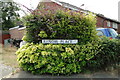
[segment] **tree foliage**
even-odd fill
[[[19,11],[20,10],[18,6],[15,2],[4,2],[0,1],[0,4],[3,6],[0,7],[2,14],[1,12],[2,24],[2,29],[4,30],[8,30],[8,29],[17,25],[16,22],[17,21],[19,20],[19,15],[17,11]]]

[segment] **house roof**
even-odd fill
[[[83,9],[68,3],[58,0],[51,0],[54,2],[60,5],[61,3],[63,7],[69,8],[73,10],[79,11],[80,10],[85,13],[91,12],[95,14],[99,17],[103,18],[107,20],[112,21],[118,23],[120,23],[119,21],[106,17],[103,15],[96,13],[92,12],[93,11],[85,10]]]
[[[105,19],[111,21],[118,23],[120,23],[119,21],[106,17],[105,16],[100,14],[96,14],[97,16]]]
[[[85,13],[89,13],[90,12],[95,14],[99,17],[104,18],[106,20],[112,21],[113,22],[120,23],[119,21],[103,16],[105,15],[100,14],[87,10],[85,10],[81,8],[76,6],[69,3],[64,2],[59,0],[43,0],[39,2],[53,2],[54,2],[63,7],[68,8],[75,11],[79,11]],[[39,5],[41,3],[37,4]]]
[[[25,27],[22,25],[21,25],[14,27],[9,29],[9,30],[18,29],[18,28],[23,29]]]
[[[10,28],[9,30],[13,30],[14,29],[19,28],[19,26],[15,26],[17,27]]]
[[[62,1],[58,0],[53,0],[58,3],[58,1],[61,5],[62,3],[62,6],[73,10],[80,11],[81,9],[81,12],[86,12],[84,13],[88,12],[88,11],[76,6]]]

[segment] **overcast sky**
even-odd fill
[[[82,8],[88,10],[92,11],[93,12],[102,14],[107,17],[113,19],[118,20],[118,3],[120,0],[60,0],[68,3],[69,3]],[[31,9],[35,9],[38,4],[38,2],[41,0],[13,0],[24,5]],[[84,6],[80,6],[83,4],[84,4]]]

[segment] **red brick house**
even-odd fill
[[[53,15],[57,10],[61,10],[66,11],[70,10],[74,12],[74,11],[77,12],[86,13],[86,15],[89,11],[90,13],[90,11],[82,9],[73,5],[71,5],[71,4],[56,0],[43,0],[43,1],[39,3],[37,7],[32,13],[32,14],[39,15],[43,15],[48,13],[50,11]],[[117,21],[106,17],[103,15],[94,13],[96,14],[97,24],[96,22],[96,27],[110,28],[114,28],[120,35],[120,22]],[[24,29],[26,28],[21,29],[23,30],[19,29],[19,27],[17,27],[15,28],[10,29],[11,38],[18,39],[22,39],[23,33],[24,35]]]
[[[90,11],[82,9],[73,5],[71,5],[71,4],[56,0],[43,0],[43,2],[40,2],[37,7],[35,11],[34,10],[34,14],[39,14],[40,15],[44,13],[44,14],[47,13],[48,10],[52,11],[53,14],[56,10],[61,10],[65,11],[69,10],[79,12],[86,13],[90,12]],[[115,29],[119,34],[120,32],[120,22],[116,20],[111,19],[104,16],[105,15],[97,14],[95,12],[97,21],[96,26],[99,27],[108,28],[112,28]],[[42,10],[41,8],[42,5]]]
[[[97,22],[96,26],[99,27],[108,28],[112,28],[115,29],[120,35],[120,22],[116,20],[111,19],[99,14],[97,14]]]

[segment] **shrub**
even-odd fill
[[[59,74],[67,75],[66,74],[68,75],[74,73],[79,73],[84,71],[85,70],[84,66],[85,67],[87,63],[90,59],[94,58],[94,57],[97,53],[100,46],[96,45],[93,46],[91,43],[89,43],[85,45],[62,45],[58,44],[60,45],[49,44],[45,45],[43,44],[39,44],[27,43],[27,44],[20,48],[17,52],[18,60],[20,65],[24,70],[29,71],[35,74],[40,74],[47,73],[60,75]]]
[[[86,15],[79,13],[73,12],[75,13],[69,12],[71,11],[66,12],[58,11],[57,13],[49,15],[44,16],[38,15],[30,15],[26,17],[26,23],[25,23],[27,27],[27,31],[25,37],[25,39],[24,40],[28,42],[38,43],[41,42],[41,39],[46,39],[44,38],[51,39],[77,39],[79,40],[79,44],[85,44],[89,42],[91,43],[92,42],[98,40],[98,37],[96,35],[96,20],[95,15],[91,14],[91,13],[87,15]],[[46,34],[41,34],[40,32],[44,32]],[[43,37],[44,36],[46,37]]]
[[[119,52],[120,48],[120,40],[118,39],[112,39],[112,40],[106,37],[104,37],[99,43],[99,45],[101,45],[100,49],[102,50],[99,50],[98,54],[94,56],[95,57],[91,59],[87,64],[89,66],[86,66],[90,69],[104,69],[109,66],[117,64],[119,64],[120,60],[120,50]]]
[[[119,53],[120,47],[120,40],[115,39],[111,40],[108,38],[103,38],[100,42],[99,40],[99,44],[94,44],[88,43],[84,45],[75,45],[77,44],[71,45],[63,45],[47,44],[45,45],[41,43],[42,44],[38,44],[28,43],[21,48],[17,51],[18,59],[20,65],[24,70],[29,71],[35,74],[39,73],[40,74],[46,73],[55,74],[62,74],[66,75],[67,74],[78,73],[83,72],[87,70],[94,70],[103,69],[111,65],[115,64],[119,64],[120,60],[120,51]]]
[[[118,40],[110,40],[106,39],[100,40],[96,34],[96,20],[94,15],[93,14],[83,15],[85,14],[66,12],[57,12],[57,13],[49,15],[42,16],[36,15],[31,15],[26,17],[26,23],[27,29],[26,34],[23,38],[23,40],[27,41],[28,43],[19,49],[16,53],[18,57],[18,60],[20,65],[24,70],[29,71],[35,74],[39,73],[40,74],[46,73],[55,74],[62,74],[67,75],[65,74],[79,73],[84,71],[87,69],[95,69],[99,69],[111,64],[120,62],[119,59],[120,54],[119,53],[120,45],[120,41]],[[41,39],[78,39],[78,44],[43,44],[41,43]]]

